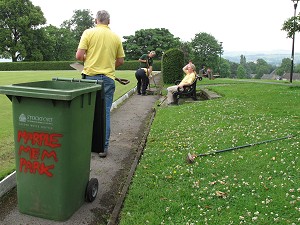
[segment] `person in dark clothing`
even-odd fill
[[[135,75],[137,80],[137,91],[138,95],[142,95],[145,96],[147,87],[149,84],[149,76],[151,76],[152,70],[153,61],[153,57],[156,55],[155,51],[152,51],[148,54],[143,54],[139,59],[140,64],[140,68],[136,71]]]
[[[199,71],[199,75],[203,77],[207,77],[207,75],[206,66],[204,65],[202,65],[201,69]]]

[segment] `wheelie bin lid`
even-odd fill
[[[102,89],[102,85],[95,83],[80,82],[60,81],[53,80],[51,81],[40,81],[24,83],[15,84],[0,86],[0,93],[9,96],[19,96],[26,97],[47,99],[60,100],[70,101],[76,97],[86,93],[94,92],[98,91]]]

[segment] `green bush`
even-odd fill
[[[0,71],[15,71],[34,70],[69,70],[71,69],[70,64],[75,62],[73,61],[44,61],[40,62],[6,62],[0,63]]]
[[[163,54],[162,59],[162,68],[163,82],[166,83],[170,84],[175,82],[177,80],[181,80],[183,75],[183,73],[182,69],[184,65],[184,54],[181,50],[177,49],[170,49]]]
[[[40,62],[6,62],[0,63],[0,71],[16,71],[35,70],[71,70],[70,64],[75,62],[73,61],[44,61]],[[126,61],[123,65],[118,68],[118,70],[136,70],[139,68],[139,64],[138,60]],[[161,63],[159,60],[155,60],[157,61],[154,61],[153,70],[158,71],[160,71],[161,67]]]

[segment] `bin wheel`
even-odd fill
[[[89,202],[93,202],[95,199],[97,195],[98,191],[98,185],[99,187],[98,180],[95,178],[91,178],[87,185],[86,192],[86,201]]]

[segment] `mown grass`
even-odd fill
[[[12,111],[12,105],[9,99],[4,95],[0,95],[0,136],[0,180],[15,169],[14,152],[13,132]],[[0,85],[4,85],[43,80],[50,80],[55,77],[66,78],[81,78],[79,73],[73,69],[69,71],[24,71],[0,72]],[[134,71],[117,71],[116,74],[119,77],[127,79],[131,81],[128,85],[124,86],[116,82],[116,91],[114,96],[114,100],[119,98],[132,88],[136,86]]]
[[[218,79],[213,81],[205,80],[200,84],[220,94],[223,98],[207,101],[200,101],[193,103],[187,103],[173,107],[158,108],[157,113],[150,132],[145,150],[135,174],[121,214],[120,225],[151,224],[264,224],[300,224],[300,169],[299,154],[300,86],[281,85],[245,82],[234,80]],[[195,159],[195,164],[188,164],[185,159],[188,153],[203,153],[287,136],[291,133],[297,137],[273,142]]]

